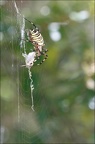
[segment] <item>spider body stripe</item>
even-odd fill
[[[38,32],[39,31],[35,32],[32,30],[33,31],[29,30],[27,34],[29,39],[33,44],[35,47],[37,45],[44,46],[44,41],[42,35]],[[36,44],[34,43],[32,42],[36,42]]]
[[[39,36],[37,35],[32,35],[32,38],[36,40],[44,42],[43,41],[43,39],[40,34]],[[35,36],[36,36],[36,37],[35,38]]]
[[[43,39],[39,39],[39,36],[38,38],[36,37],[32,37],[33,40],[36,40],[36,43],[37,41],[40,46],[39,42],[40,43],[44,44],[43,43]]]

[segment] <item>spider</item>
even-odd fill
[[[39,65],[43,63],[48,57],[48,55],[46,53],[48,50],[43,47],[45,46],[43,38],[39,30],[36,26],[35,24],[28,20],[29,19],[23,18],[30,23],[32,25],[33,25],[34,28],[32,29],[26,29],[25,31],[27,35],[27,39],[24,41],[31,42],[32,43],[34,47],[33,51],[36,52],[36,58],[34,59],[38,59],[33,62],[35,62],[39,59],[41,55],[44,55],[45,56],[43,60],[38,64],[36,65]]]

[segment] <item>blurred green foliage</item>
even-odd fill
[[[21,65],[24,64],[24,60],[21,54],[22,50],[20,48],[19,41],[20,33],[19,26],[17,22],[17,14],[12,1],[6,1],[5,3],[1,2],[1,9],[0,13],[1,17],[0,27],[1,53],[1,116],[1,138],[2,142],[9,143],[39,143],[43,144],[48,143],[63,143],[61,144],[80,143],[80,144],[87,143],[94,144],[94,112],[95,108],[91,102],[92,98],[95,100],[94,85],[94,79],[95,75],[93,67],[94,67],[94,9],[94,1],[17,1],[18,7],[21,13],[25,15],[27,19],[34,22],[40,29],[45,41],[48,52],[48,58],[43,64],[39,66],[35,66],[31,68],[32,76],[34,87],[33,95],[34,95],[35,112],[31,111],[30,82],[28,74],[28,70],[24,67],[22,69]],[[58,25],[59,29],[58,30],[61,36],[59,40],[54,41],[50,35],[54,30],[50,28],[50,24],[54,24],[54,21]],[[32,46],[30,43],[26,43],[27,52],[31,50]],[[26,22],[26,28],[31,28],[30,24]]]

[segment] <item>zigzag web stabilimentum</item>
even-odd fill
[[[25,40],[25,20],[24,15],[20,15],[22,14],[20,13],[16,3],[14,0],[14,6],[16,10],[17,14],[17,20],[20,27],[21,37],[20,46],[22,50],[23,47],[23,52],[25,52],[21,54],[23,55],[26,55]],[[30,70],[30,68],[28,68],[28,70],[30,82],[31,96],[32,106],[31,107],[34,112],[34,108],[33,97],[33,92],[34,86],[33,85],[32,74]],[[18,107],[18,113],[19,111],[19,105]],[[19,98],[18,101],[19,103]],[[33,56],[33,58],[34,58],[34,57]]]

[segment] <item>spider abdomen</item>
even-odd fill
[[[43,38],[40,32],[38,31],[35,32],[34,30],[30,30],[28,35],[29,39],[33,44],[34,46],[39,45],[37,46],[42,46],[43,48],[44,44],[45,46]]]

